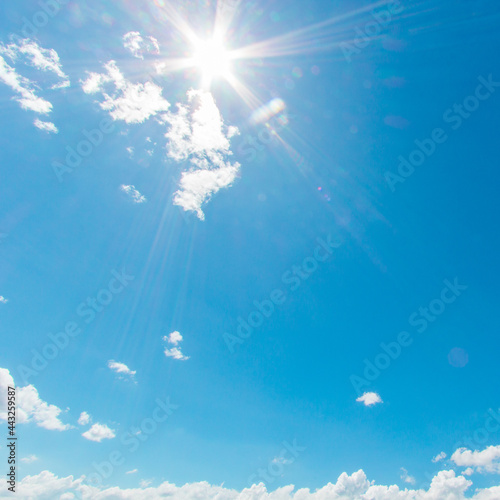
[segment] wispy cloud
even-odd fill
[[[372,406],[376,404],[383,403],[382,399],[381,398],[377,393],[373,392],[365,392],[364,394],[356,399],[357,402],[361,402],[366,406]]]
[[[38,460],[38,458],[37,456],[32,454],[26,457],[20,458],[21,462],[28,464],[32,463]]]
[[[0,303],[4,304],[8,303],[8,299],[3,296],[0,295]]]
[[[91,428],[82,434],[83,437],[91,441],[100,442],[105,439],[112,439],[116,437],[114,430],[109,428],[106,424],[94,423]]]
[[[440,452],[439,454],[432,458],[432,462],[435,463],[436,463],[446,458],[446,456],[447,456],[445,452]]]
[[[19,96],[15,98],[19,103],[23,109],[33,111],[40,114],[46,114],[52,112],[52,104],[45,99],[37,95],[39,85],[27,78],[20,75],[17,71],[15,67],[17,63],[21,63],[45,72],[52,72],[56,77],[56,81],[50,88],[55,89],[69,87],[70,83],[68,76],[63,71],[57,52],[52,49],[46,49],[38,45],[36,42],[29,39],[24,39],[15,43],[11,43],[7,45],[0,43],[0,81],[7,85]],[[9,59],[11,64],[7,63],[5,58]]]
[[[122,185],[121,184],[120,189],[124,192],[131,198],[134,203],[143,203],[147,201],[147,199],[132,185]]]
[[[34,122],[35,127],[40,128],[38,129],[51,133],[55,133],[56,135],[59,131],[55,124],[51,122],[48,122],[42,121],[37,118]]]
[[[140,59],[144,59],[144,54],[147,53],[159,54],[159,46],[158,42],[154,37],[150,36],[143,37],[140,33],[135,31],[126,33],[123,37],[124,47],[132,53],[135,57]]]
[[[118,374],[123,375],[125,375],[133,379],[136,374],[136,371],[131,370],[126,364],[112,360],[108,360],[108,367],[113,371]]]
[[[127,471],[126,474],[134,474],[138,472],[138,469],[132,469],[134,470]]]
[[[400,476],[403,481],[409,484],[414,485],[416,482],[415,478],[413,476],[409,475],[407,470],[403,467],[401,467],[401,476]]]

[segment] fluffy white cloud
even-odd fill
[[[68,424],[64,424],[58,419],[63,410],[54,405],[51,405],[40,399],[37,389],[32,384],[24,387],[17,387],[16,392],[16,403],[17,407],[16,412],[17,423],[20,424],[31,422],[35,422],[37,426],[50,430],[65,431],[72,427]],[[14,381],[8,369],[0,368],[0,421],[7,420],[7,388],[14,385]]]
[[[56,133],[56,135],[59,131],[55,124],[51,122],[48,122],[42,121],[37,118],[34,122],[35,127],[39,128],[41,130],[51,133]]]
[[[73,498],[69,495],[100,500],[160,500],[168,497],[174,500],[193,500],[197,499],[212,500],[466,500],[498,500],[500,496],[500,486],[478,490],[471,496],[464,496],[473,483],[462,476],[456,476],[454,471],[441,471],[434,477],[428,490],[402,490],[396,485],[387,486],[375,484],[368,480],[364,472],[360,470],[350,475],[344,473],[340,475],[337,481],[312,492],[306,488],[297,490],[293,485],[285,486],[271,492],[261,482],[241,491],[226,488],[222,486],[213,486],[206,482],[190,483],[180,486],[165,482],[156,487],[146,487],[126,489],[115,487],[100,489],[84,485],[84,478],[76,479],[71,476],[59,478],[47,470],[35,476],[27,476],[18,483],[17,500],[30,500],[35,497],[39,500],[51,500],[55,498]],[[10,498],[5,481],[3,477],[0,481],[0,500]]]
[[[8,299],[7,299],[3,296],[0,295],[0,303],[6,304],[8,301]]]
[[[81,413],[79,418],[78,420],[78,424],[81,425],[87,425],[91,420],[91,416],[85,411]]]
[[[82,82],[82,89],[88,94],[102,93],[104,100],[100,103],[100,107],[108,112],[114,120],[122,120],[128,123],[141,123],[160,112],[167,111],[171,105],[162,96],[162,89],[151,82],[133,84],[125,78],[118,68],[115,61],[110,61],[105,65],[106,73],[88,73],[88,78]],[[110,85],[115,88],[111,93],[107,93],[104,88]]]
[[[174,345],[178,345],[183,339],[182,335],[177,331],[173,331],[167,336],[163,336],[163,340],[168,342],[169,343]]]
[[[455,451],[451,457],[451,460],[458,466],[470,467],[479,472],[496,473],[500,473],[500,445],[495,446],[489,446],[481,451],[475,450],[473,451],[466,448],[460,448]]]
[[[364,394],[356,399],[357,402],[361,402],[366,406],[371,406],[379,403],[383,403],[382,399],[381,398],[377,393],[373,392],[365,392]]]
[[[124,192],[131,198],[134,203],[142,203],[147,201],[147,199],[132,185],[122,185],[121,184],[120,189]]]
[[[21,458],[20,461],[27,464],[32,463],[38,460],[38,457],[34,455],[29,455],[29,456]]]
[[[170,357],[174,359],[184,361],[189,359],[189,357],[184,355],[179,347],[174,347],[172,348],[166,348],[164,351],[165,356]],[[177,331],[173,331],[168,336],[164,336],[163,339],[166,342],[175,346],[177,346],[183,339],[182,335]]]
[[[446,458],[446,456],[447,456],[445,452],[440,452],[439,454],[432,458],[432,462],[436,463]]]
[[[52,84],[52,89],[64,88],[70,85],[69,79],[62,69],[57,52],[52,49],[45,49],[30,39],[19,39],[17,42],[6,45],[0,43],[0,81],[9,86],[19,96],[15,98],[19,103],[23,109],[30,110],[40,114],[46,114],[52,112],[52,104],[44,98],[39,97],[36,93],[39,87],[36,83],[20,75],[15,69],[15,65],[19,62],[45,72],[52,72],[56,77],[56,83]],[[9,59],[14,66],[12,66],[6,62],[5,58]]]
[[[94,423],[91,428],[82,434],[83,437],[89,440],[96,442],[100,442],[105,439],[112,439],[116,437],[113,429],[110,429],[106,424]]]
[[[238,174],[240,165],[236,163],[232,165],[228,164],[213,170],[207,169],[192,170],[182,173],[179,185],[180,189],[174,194],[174,204],[180,206],[186,211],[195,211],[200,220],[205,220],[205,215],[201,208],[204,203],[209,200],[212,195],[222,189],[232,185]]]
[[[144,58],[144,53],[148,53],[159,54],[159,45],[157,41],[154,37],[150,36],[143,37],[139,32],[128,32],[123,37],[124,47],[132,53],[136,57],[142,59]]]
[[[174,194],[174,204],[181,206],[186,211],[194,211],[200,219],[204,220],[204,214],[201,207],[210,197],[221,189],[231,186],[237,176],[240,166],[237,162],[231,164],[226,158],[232,154],[230,147],[230,139],[239,131],[234,127],[226,127],[213,97],[210,93],[199,90],[190,90],[187,94],[187,104],[177,104],[177,112],[165,115],[165,119],[170,125],[170,129],[166,132],[168,156],[177,161],[189,160],[190,168],[181,174],[180,189]]]

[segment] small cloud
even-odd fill
[[[470,476],[474,473],[474,469],[470,467],[468,468],[462,472],[462,475],[466,476]]]
[[[183,339],[182,335],[177,331],[174,331],[167,336],[163,337],[163,340],[168,342],[169,343],[174,345],[178,345]]]
[[[127,194],[131,198],[134,203],[142,203],[147,201],[147,200],[139,191],[135,189],[135,186],[131,185],[121,185],[121,190]]]
[[[190,359],[188,356],[183,355],[183,354],[179,348],[175,347],[171,349],[165,349],[164,353],[166,357],[171,357],[174,359],[178,360],[182,360],[184,361]]]
[[[82,434],[83,437],[89,440],[96,442],[100,442],[105,439],[112,439],[116,437],[114,430],[110,429],[106,424],[95,423],[90,429]]]
[[[145,488],[149,487],[152,483],[153,481],[148,479],[148,480],[143,479],[143,480],[140,481],[140,486],[141,488]]]
[[[366,406],[371,406],[379,403],[383,403],[383,401],[379,395],[377,393],[373,392],[365,392],[364,394],[356,399],[357,402],[361,402]]]
[[[440,453],[433,458],[432,457],[432,462],[435,463],[436,463],[446,458],[446,456],[447,456],[445,452],[440,452]]]
[[[135,377],[136,371],[131,370],[128,366],[123,363],[117,362],[113,360],[109,360],[108,362],[108,366],[110,369],[118,374],[122,374],[128,376],[131,378]]]
[[[3,296],[0,295],[0,303],[4,304],[8,303],[8,299],[7,299]]]
[[[167,348],[163,351],[166,357],[172,357],[173,359],[180,360],[184,361],[189,359],[189,357],[184,355],[179,347],[175,347],[171,348]],[[163,341],[167,342],[172,345],[177,346],[183,339],[182,335],[177,331],[172,331],[168,336],[164,336]]]
[[[401,467],[402,474],[400,476],[403,481],[409,484],[413,485],[417,482],[416,481],[414,477],[409,475],[407,470],[403,467]]]
[[[77,422],[80,425],[86,425],[91,422],[91,418],[89,414],[85,411],[81,413],[79,418]]]
[[[126,474],[134,474],[138,472],[138,469],[132,469],[134,470],[127,471]]]
[[[55,124],[51,122],[48,122],[42,121],[37,118],[34,122],[34,125],[41,130],[49,133],[53,133],[57,134],[59,131]]]
[[[34,455],[30,455],[26,457],[20,459],[21,461],[22,462],[28,464],[32,463],[38,460],[38,457]]]
[[[135,57],[140,59],[144,59],[144,53],[148,53],[159,54],[159,45],[157,41],[154,37],[150,36],[143,37],[139,32],[128,32],[123,37],[124,47],[132,53]]]

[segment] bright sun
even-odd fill
[[[195,46],[195,51],[193,57],[193,64],[202,72],[202,78],[207,81],[217,77],[227,77],[230,73],[230,63],[231,59],[230,54],[224,45],[222,40],[214,39],[204,41],[202,40],[198,40]]]

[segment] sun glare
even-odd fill
[[[205,81],[220,77],[227,77],[230,73],[230,61],[231,59],[229,51],[226,49],[222,40],[214,39],[209,40],[198,40],[195,47],[195,51],[193,57],[193,65],[199,69]]]

